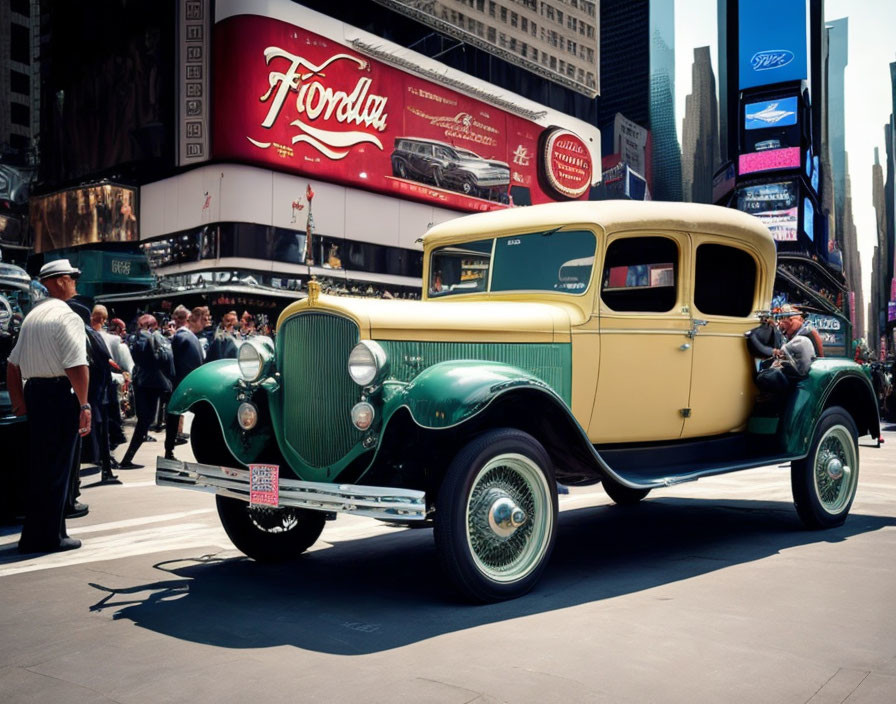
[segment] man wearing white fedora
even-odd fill
[[[91,408],[87,399],[89,379],[86,332],[83,322],[65,302],[76,294],[76,280],[81,273],[66,258],[47,263],[41,269],[38,277],[52,296],[39,304],[24,318],[18,341],[9,358],[7,380],[13,410],[16,415],[28,415],[30,466],[26,520],[19,543],[21,553],[54,552],[79,548],[82,542],[67,536],[64,513],[69,483],[78,437],[89,435],[91,424]]]

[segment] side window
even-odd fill
[[[608,307],[617,312],[668,312],[675,306],[677,295],[679,250],[675,241],[665,237],[654,236],[617,239],[608,246],[602,281],[601,298]]]
[[[745,251],[721,244],[700,244],[696,251],[696,263],[694,287],[694,303],[697,310],[703,314],[739,317],[748,317],[753,313],[757,276],[757,266],[752,256]]]

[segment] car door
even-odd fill
[[[760,284],[760,258],[748,245],[707,235],[694,234],[693,295],[690,304],[695,332],[693,343],[691,390],[688,406],[690,411],[684,425],[683,437],[695,437],[717,435],[742,429],[747,423],[753,404],[756,391],[753,381],[755,364],[747,349],[744,333],[758,324],[754,312],[759,306]]]
[[[599,300],[600,356],[597,389],[589,430],[593,443],[613,443],[677,439],[681,434],[689,396],[692,361],[690,332],[691,318],[686,307],[690,242],[687,234],[675,232],[652,233],[621,233],[609,237],[604,260]]]

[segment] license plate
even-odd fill
[[[267,506],[279,506],[279,466],[266,464],[250,464],[250,505]]]

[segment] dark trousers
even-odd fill
[[[91,435],[95,452],[94,461],[101,469],[104,474],[108,473],[111,469],[110,432],[110,417],[108,405],[91,404],[93,409],[92,418],[92,430]]]
[[[165,418],[166,428],[164,448],[167,453],[173,452],[178,434],[181,416],[173,414],[166,414]]]
[[[147,432],[155,417],[157,406],[164,389],[135,386],[135,400],[137,423],[129,445],[122,461],[127,462],[131,461],[143,442]]]
[[[110,448],[112,449],[126,442],[126,438],[124,434],[121,413],[119,398],[119,385],[113,382],[110,389],[108,405],[108,424],[109,428],[108,433],[110,441]]]
[[[52,380],[31,379],[26,383],[24,393],[28,416],[30,462],[28,496],[25,521],[19,545],[22,551],[39,551],[58,547],[62,539],[68,537],[65,526],[64,513],[78,437],[79,405],[67,377]]]

